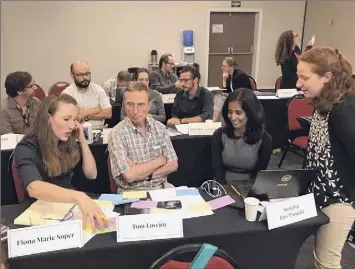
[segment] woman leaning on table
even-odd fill
[[[305,97],[311,98],[315,108],[309,134],[309,142],[307,150],[306,168],[318,170],[317,177],[310,187],[310,191],[314,193],[316,204],[330,219],[330,223],[321,227],[316,233],[314,255],[316,268],[320,269],[329,268],[336,269],[341,268],[341,253],[348,234],[355,219],[355,125],[355,89],[351,78],[352,70],[351,66],[338,51],[327,47],[317,47],[303,53],[300,57],[297,69],[298,77],[297,87],[303,90]]]
[[[105,227],[102,219],[104,215],[99,206],[89,197],[85,193],[78,191],[72,189],[71,182],[73,168],[81,161],[84,174],[89,179],[95,179],[97,175],[96,164],[85,138],[82,125],[77,121],[78,109],[76,100],[72,97],[65,94],[59,96],[53,95],[47,97],[41,104],[32,130],[19,142],[14,151],[14,164],[18,171],[20,179],[25,189],[25,194],[27,198],[33,198],[51,202],[74,203],[78,205],[83,216],[83,228],[87,222],[95,227],[94,223],[96,220],[100,227]]]

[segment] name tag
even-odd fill
[[[278,202],[274,202],[266,206],[266,209],[268,225],[269,230],[273,229],[297,222],[317,216],[317,212],[314,198],[313,194],[309,194],[294,198],[293,198]]]
[[[83,243],[82,232],[82,225],[81,220],[77,220],[73,221],[68,221],[57,224],[38,226],[16,229],[12,229],[8,231],[8,252],[10,258],[15,257],[58,250],[82,247]]]
[[[206,123],[189,123],[188,128],[189,126],[189,135],[213,135],[214,131],[220,127],[221,127],[221,122],[210,122]]]
[[[177,238],[183,237],[183,224],[181,215],[172,213],[168,214],[146,214],[132,215],[118,216],[117,227],[117,242],[137,241],[158,239]]]

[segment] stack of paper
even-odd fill
[[[122,195],[118,194],[102,194],[99,198],[98,200],[101,201],[109,201],[113,203],[114,205],[118,205],[130,203],[137,201],[139,201],[139,198],[134,198],[124,199]]]
[[[19,216],[14,220],[14,225],[42,225],[61,222],[63,220],[71,218],[70,214],[72,209],[74,208],[75,204],[63,203],[54,203],[38,200],[35,202]]]
[[[214,214],[211,207],[207,204],[200,194],[196,188],[179,187],[177,188],[173,188],[157,190],[150,191],[149,194],[152,200],[156,202],[163,201],[169,201],[176,200],[180,201],[182,205],[182,209],[174,209],[152,208],[150,213],[170,213],[181,214],[183,219],[205,216]]]

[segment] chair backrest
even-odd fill
[[[275,91],[276,91],[281,88],[281,82],[282,76],[281,76],[276,80],[275,85]]]
[[[63,90],[67,88],[70,84],[66,82],[57,82],[55,83],[50,87],[48,95],[60,95]]]
[[[188,269],[192,263],[186,262],[177,261],[178,256],[185,256],[192,253],[195,257],[199,252],[204,244],[187,244],[175,248],[167,252],[160,258],[153,263],[150,267],[150,269]],[[231,269],[240,269],[235,260],[224,251],[220,249],[217,249],[213,256],[209,261],[205,267],[200,269],[212,269],[216,268]]]
[[[218,257],[212,257],[210,261],[208,263],[203,269],[214,269],[219,268],[228,269],[232,269],[236,268],[234,267],[229,263],[223,259]],[[190,263],[188,262],[182,262],[171,260],[169,260],[169,261],[160,267],[159,269],[189,269],[190,265]]]
[[[249,79],[251,87],[253,91],[257,91],[257,86],[254,78],[250,76],[249,75]]]
[[[301,125],[297,119],[299,117],[310,117],[312,116],[314,111],[314,107],[310,100],[310,99],[305,98],[303,94],[298,94],[294,96],[288,101],[287,108],[287,127],[288,131],[300,130],[303,129]]]
[[[18,201],[18,203],[21,203],[25,201],[24,193],[21,181],[19,175],[18,171],[15,165],[14,158],[13,160],[14,151],[13,151],[9,159],[8,168],[8,172],[10,176],[10,178],[14,183],[16,193]]]
[[[110,190],[112,194],[117,194],[117,190],[118,188],[112,175],[110,159],[109,154],[107,158],[108,172],[110,184]]]
[[[37,84],[34,85],[36,86],[35,97],[36,97],[41,101],[43,101],[46,97],[46,96],[42,88]]]

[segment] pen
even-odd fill
[[[236,194],[240,196],[244,199],[245,199],[245,195],[244,197],[234,186],[234,185],[231,184],[231,187]]]

